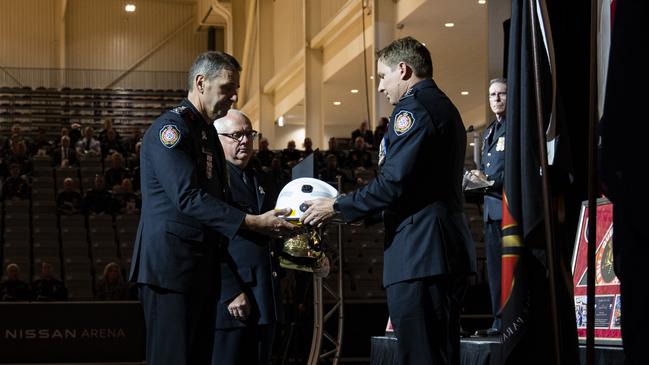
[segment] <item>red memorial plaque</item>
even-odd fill
[[[605,199],[599,199],[597,205],[596,247],[595,290],[595,343],[603,345],[622,345],[620,322],[621,317],[620,302],[620,283],[614,272],[612,244],[613,224],[612,203]],[[588,207],[586,201],[582,205],[572,262],[575,310],[577,330],[580,341],[586,341],[587,309],[587,253]]]

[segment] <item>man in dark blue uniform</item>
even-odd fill
[[[280,320],[281,301],[278,275],[279,265],[276,254],[275,241],[257,233],[246,231],[240,231],[221,249],[222,273],[222,288],[233,288],[233,290],[223,290],[217,304],[213,357],[212,364],[216,365],[261,364],[269,364],[276,323]],[[263,174],[249,165],[253,150],[253,142],[257,132],[253,130],[249,119],[241,111],[230,109],[225,117],[217,119],[214,123],[224,150],[229,176],[232,204],[246,213],[257,214],[271,209],[275,206],[276,188],[272,182],[265,179]],[[237,276],[228,275],[233,271]]]
[[[483,178],[494,183],[485,190],[483,211],[484,235],[487,263],[488,278],[490,290],[492,311],[494,318],[491,328],[477,331],[476,335],[495,335],[499,333],[501,327],[499,315],[501,290],[502,228],[502,196],[505,159],[505,120],[507,86],[505,78],[499,78],[489,81],[489,98],[490,106],[496,117],[484,132],[482,150],[480,173]]]
[[[317,199],[306,203],[310,206],[303,216],[303,223],[317,225],[339,213],[346,222],[354,221],[383,210],[385,226],[385,243],[383,283],[386,288],[390,316],[398,339],[399,364],[459,364],[459,311],[467,286],[467,276],[475,272],[475,250],[463,209],[463,196],[461,188],[466,144],[465,130],[457,109],[432,79],[432,63],[429,51],[417,40],[407,37],[393,42],[378,53],[379,92],[383,92],[395,107],[390,119],[388,131],[381,145],[379,174],[371,183],[355,192],[337,199]]]
[[[141,152],[142,213],[136,238],[129,280],[138,283],[145,317],[147,333],[147,364],[209,364],[211,360],[214,312],[214,302],[219,289],[218,246],[241,229],[271,233],[291,230],[292,226],[274,215],[287,213],[270,211],[262,215],[251,215],[223,203],[228,194],[226,168],[222,149],[211,121],[224,114],[236,100],[239,83],[240,66],[232,56],[221,52],[206,52],[197,58],[189,73],[189,93],[179,106],[161,115],[144,134]]]

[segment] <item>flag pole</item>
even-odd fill
[[[596,198],[597,190],[597,173],[596,169],[597,161],[596,141],[598,112],[597,103],[597,41],[596,37],[597,33],[597,0],[590,0],[590,36],[589,59],[589,101],[588,170],[588,216],[587,239],[587,316],[586,335],[586,365],[594,365],[595,309],[594,310],[595,299],[595,260],[597,240],[596,232],[597,210]]]
[[[546,139],[541,93],[539,57],[538,49],[539,45],[539,41],[535,30],[538,23],[536,11],[536,0],[529,0],[531,34],[533,54],[533,61],[537,127],[541,168],[543,202],[544,208],[544,214],[545,236],[549,274],[550,308],[553,332],[554,364],[561,365],[561,358],[560,337],[557,302],[556,281],[556,252],[554,234],[554,221],[552,218],[552,207],[550,197],[550,190],[548,174],[548,165]]]

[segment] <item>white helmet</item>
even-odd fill
[[[338,194],[337,190],[330,185],[320,180],[313,178],[298,178],[288,183],[281,191],[278,197],[276,205],[276,209],[291,208],[291,213],[284,219],[291,221],[300,219],[307,208],[304,202],[310,200],[318,198],[335,198]]]

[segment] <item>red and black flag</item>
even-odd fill
[[[546,249],[545,231],[544,196],[549,198],[549,191],[543,192],[542,155],[547,155],[546,164],[554,164],[557,138],[555,105],[556,83],[553,75],[554,55],[547,11],[542,0],[513,0],[510,26],[507,68],[507,125],[505,147],[505,171],[503,195],[503,241],[501,307],[500,313],[502,320],[502,350],[494,354],[497,363],[551,364],[560,355],[555,352],[557,331],[553,332],[551,311],[553,298],[548,271],[548,262],[553,259]],[[544,131],[539,134],[539,120]],[[541,134],[544,142],[538,141]]]

